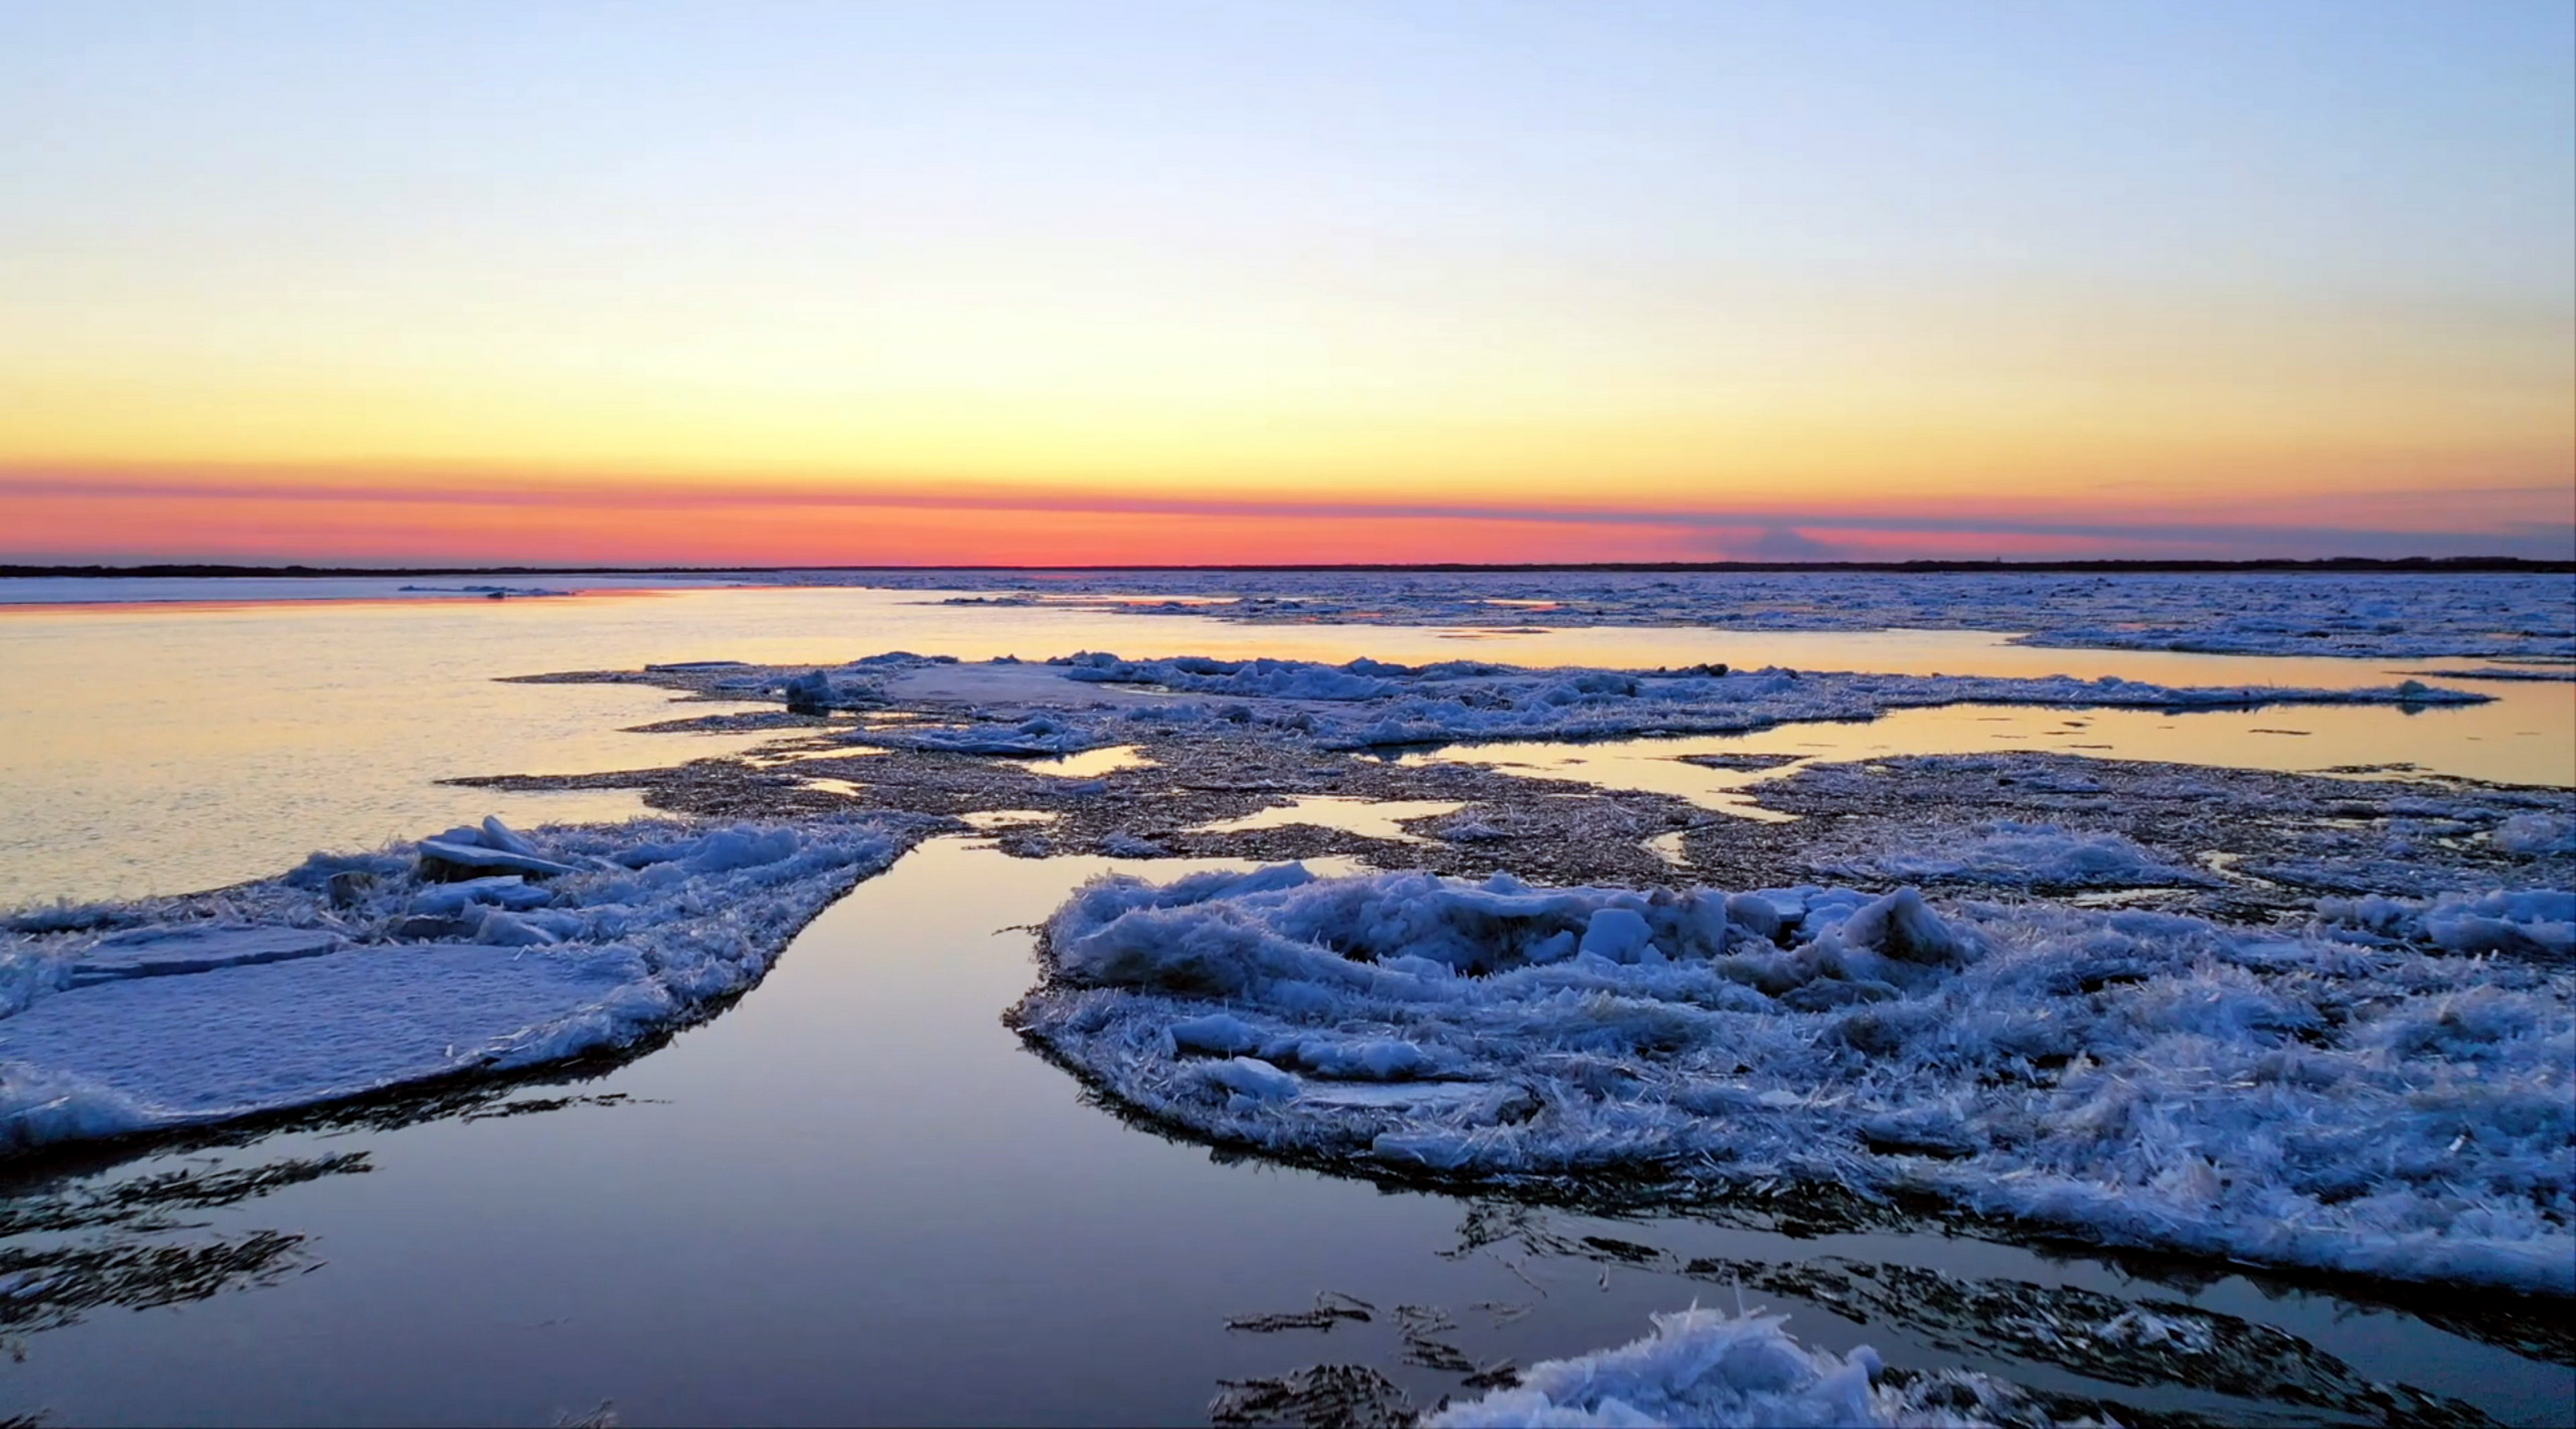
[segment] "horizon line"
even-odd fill
[[[2397,557],[2122,558],[2010,559],[1921,558],[1900,560],[1708,561],[1138,563],[1037,564],[944,562],[815,564],[487,565],[325,566],[301,564],[252,565],[216,562],[0,563],[0,579],[91,577],[202,579],[257,577],[312,579],[361,577],[507,575],[685,575],[901,572],[1149,573],[1154,572],[1278,573],[1391,572],[1510,573],[1514,572],[1771,573],[2198,573],[2576,574],[2576,559],[2477,555]]]

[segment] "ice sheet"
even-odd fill
[[[1036,665],[1016,661],[939,664],[942,697],[957,706],[936,722],[857,729],[841,737],[855,745],[1033,758],[1120,745],[1151,729],[1262,729],[1342,751],[1475,740],[1594,739],[1653,734],[1735,733],[1795,721],[1867,719],[1897,709],[1967,703],[2192,710],[2276,704],[2372,704],[2419,708],[2487,702],[2492,697],[2405,680],[2369,688],[2177,687],[2106,676],[2097,679],[1868,674],[1781,669],[1625,671],[1581,668],[1535,669],[1468,660],[1411,666],[1362,658],[1338,665],[1279,659],[1222,660],[1195,656],[1140,661],[1087,651]],[[887,701],[920,658],[889,654],[829,670],[765,670],[729,677],[713,686],[719,693],[777,693],[811,709],[820,689],[841,706],[865,706]]]
[[[2236,654],[2576,661],[2576,578],[2565,574],[2301,573],[2062,574],[1830,572],[1747,573],[1558,571],[1525,573],[1363,572],[922,572],[797,575],[794,579],[919,589],[1011,592],[969,599],[1058,605],[1088,597],[1096,608],[1140,615],[1190,615],[1259,623],[1583,627],[1614,625],[1699,625],[1741,630],[1967,629],[2017,632],[2035,645]]]
[[[666,822],[547,829],[532,841],[492,820],[363,856],[319,855],[280,878],[192,897],[28,912],[0,922],[0,1151],[203,1123],[321,1103],[454,1074],[526,1067],[620,1046],[692,1019],[757,981],[797,929],[849,885],[886,867],[926,826],[922,819],[880,816],[710,828]],[[537,882],[519,871],[457,880],[455,873],[494,861],[528,871],[564,869]]]
[[[2154,913],[1966,902],[1808,886],[1740,894],[1525,886],[1503,875],[1475,886],[1411,873],[1321,880],[1285,865],[1155,887],[1122,877],[1092,884],[1059,910],[1046,935],[1047,982],[1012,1014],[1016,1026],[1142,1112],[1222,1143],[1399,1172],[1571,1186],[1607,1170],[1698,1185],[1833,1184],[1867,1196],[1926,1193],[1967,1212],[2093,1241],[2381,1276],[2576,1294],[2576,976],[2567,963],[2569,896],[2542,891],[2361,911],[2329,899],[2309,928],[2252,929]],[[1345,1083],[1415,1084],[1437,1094],[1364,1104],[1310,1089]]]

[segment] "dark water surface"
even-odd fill
[[[23,1359],[0,1363],[0,1409],[71,1423],[549,1423],[612,1400],[621,1422],[1202,1422],[1217,1384],[1334,1360],[1376,1366],[1427,1408],[1462,1376],[1405,1362],[1395,1306],[1438,1307],[1456,1326],[1424,1335],[1478,1361],[1562,1356],[1635,1338],[1651,1311],[1735,1300],[1791,1311],[1793,1333],[1836,1350],[1869,1342],[1900,1367],[1968,1363],[2044,1389],[2251,1422],[2377,1422],[2386,1406],[2364,1382],[2404,1383],[2513,1423],[2562,1421],[2576,1391],[2564,1344],[2523,1354],[2489,1343],[2515,1327],[2491,1313],[2465,1337],[2403,1312],[2215,1273],[2153,1281],[2104,1264],[1934,1233],[1787,1235],[1680,1217],[1619,1219],[1430,1193],[1215,1157],[1088,1106],[1074,1078],[1023,1049],[997,1018],[1031,983],[1031,925],[1107,860],[1010,860],[969,839],[932,842],[828,911],[799,938],[767,982],[719,1018],[600,1078],[520,1089],[410,1126],[279,1130],[219,1148],[175,1149],[31,1186],[0,1205],[0,1324]],[[2179,1302],[2222,1331],[2216,1351],[2181,1357],[2049,1346],[2052,1329],[2139,1299]],[[1371,1302],[1370,1321],[1266,1334],[1227,1329],[1228,1317],[1305,1309],[1325,1290]],[[1168,859],[1144,869],[1160,880],[1189,870]],[[222,1181],[264,1167],[269,1187]]]

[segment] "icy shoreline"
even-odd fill
[[[2390,1278],[2576,1294],[2576,977],[2566,964],[2576,893],[2497,894],[2456,908],[2329,909],[2307,930],[2235,928],[2160,914],[1960,901],[1935,909],[1910,889],[1882,896],[1811,887],[1735,895],[1528,887],[1504,876],[1475,885],[1404,873],[1319,881],[1292,865],[1152,887],[1127,878],[1094,883],[1058,912],[1045,939],[1047,982],[1011,1013],[1014,1026],[1146,1116],[1220,1143],[1351,1166],[1531,1185],[1612,1173],[1696,1186],[1832,1185],[1872,1197],[1929,1193],[1968,1213],[2092,1241]]]
[[[211,1124],[341,1100],[462,1074],[527,1069],[629,1045],[692,1021],[758,981],[798,929],[851,885],[890,866],[934,821],[879,815],[707,828],[663,820],[545,829],[530,840],[495,821],[363,855],[316,855],[283,876],[212,892],[129,904],[27,909],[0,920],[0,1157],[60,1143]]]

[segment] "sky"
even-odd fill
[[[1562,3],[556,3],[0,4],[0,560],[848,564],[2576,555],[2576,7],[2566,0]]]

